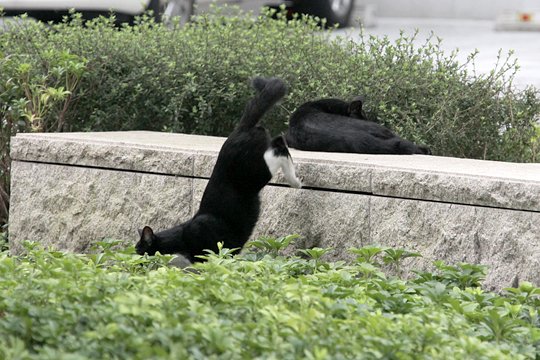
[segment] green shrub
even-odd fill
[[[320,249],[308,259],[286,258],[261,254],[232,257],[227,249],[208,256],[209,261],[186,271],[164,266],[171,257],[142,257],[134,255],[133,248],[112,251],[110,242],[102,242],[103,249],[93,254],[83,255],[49,252],[28,243],[28,255],[13,257],[4,252],[0,257],[0,359],[162,359],[329,359],[534,359],[540,350],[539,289],[526,282],[502,295],[484,291],[475,284],[484,274],[484,268],[470,265],[449,266],[439,263],[437,272],[421,272],[415,279],[405,280],[385,275],[375,261],[363,262],[360,249],[355,249],[360,262],[353,265],[326,262],[320,256],[329,249]],[[274,245],[263,247],[273,252]],[[370,267],[376,271],[365,272]]]
[[[395,41],[363,35],[360,42],[332,38],[317,27],[316,21],[305,18],[287,22],[281,14],[276,21],[264,16],[257,18],[242,15],[224,16],[217,9],[214,14],[198,17],[189,26],[168,28],[154,23],[150,17],[143,17],[133,26],[115,27],[113,18],[100,18],[84,24],[79,14],[72,14],[70,21],[52,25],[25,22],[13,25],[6,31],[0,33],[0,118],[2,123],[0,180],[4,209],[0,204],[0,220],[6,216],[9,176],[8,137],[18,131],[91,131],[144,129],[226,136],[231,131],[251,93],[247,80],[255,75],[283,77],[291,88],[288,97],[264,122],[274,134],[285,130],[288,116],[304,101],[330,96],[349,99],[358,94],[366,95],[368,116],[379,119],[405,137],[428,146],[438,155],[510,161],[539,161],[534,124],[540,113],[540,103],[536,89],[515,90],[511,81],[518,66],[510,59],[501,58],[501,64],[488,75],[478,75],[456,60],[455,54],[444,54],[437,41],[429,38],[424,46],[417,48],[413,45],[415,35],[403,35]],[[468,63],[475,63],[473,53]]]

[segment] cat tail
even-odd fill
[[[256,77],[250,82],[257,92],[257,94],[247,103],[237,129],[242,130],[248,130],[256,126],[266,112],[271,108],[282,98],[287,94],[287,87],[281,79],[277,78],[268,78]]]

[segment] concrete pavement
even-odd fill
[[[398,39],[401,29],[407,34],[413,34],[417,28],[419,32],[416,43],[420,46],[432,32],[437,36],[443,39],[442,48],[449,53],[455,49],[459,49],[458,60],[465,62],[469,54],[478,49],[479,53],[476,60],[476,71],[487,74],[496,65],[498,50],[502,49],[504,55],[513,50],[520,66],[520,70],[515,77],[514,85],[521,88],[531,84],[540,90],[540,32],[508,31],[494,31],[494,21],[482,20],[399,18],[377,18],[375,27],[365,29],[366,34],[378,36],[387,36],[391,39]],[[334,36],[348,36],[354,39],[358,38],[360,30],[356,27],[337,30]]]

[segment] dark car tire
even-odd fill
[[[326,18],[327,22],[327,26],[331,26],[338,25],[342,27],[349,25],[350,20],[354,7],[355,0],[299,0],[294,3],[293,10],[299,13],[313,15],[322,18]]]
[[[148,6],[148,10],[152,10],[154,15],[156,22],[160,22],[163,20],[167,21],[169,20],[163,17],[169,15],[179,19],[180,25],[184,25],[190,20],[194,10],[194,0],[170,0],[165,2],[161,0],[151,0]],[[167,10],[167,3],[174,3],[175,6],[172,10],[172,14],[164,14]]]

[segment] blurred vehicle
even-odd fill
[[[181,23],[186,23],[195,12],[205,11],[211,3],[239,5],[242,9],[258,11],[264,5],[276,7],[284,3],[290,11],[308,14],[326,18],[329,25],[339,24],[343,26],[347,26],[353,10],[354,0],[223,0],[93,0],[0,0],[0,6],[8,16],[25,13],[34,18],[45,21],[59,21],[72,8],[82,13],[85,19],[89,19],[100,15],[107,14],[113,11],[117,16],[119,22],[129,22],[137,15],[152,9],[157,20],[179,17]]]

